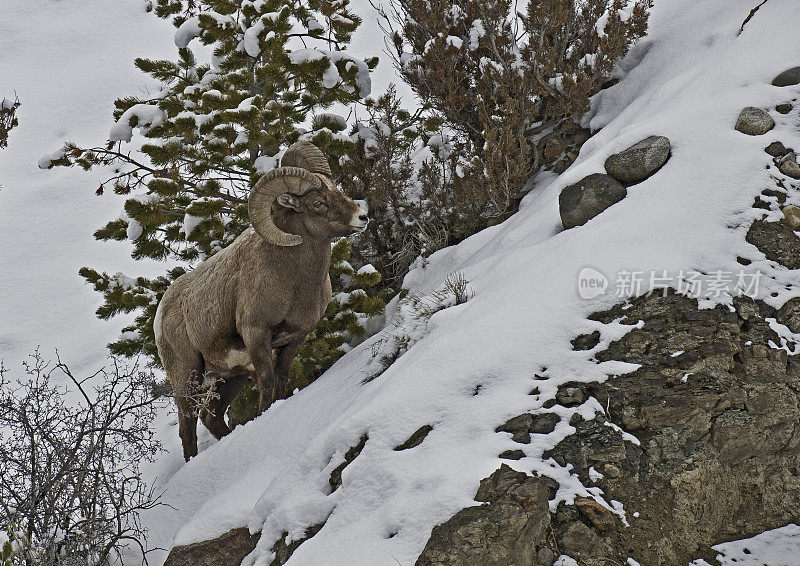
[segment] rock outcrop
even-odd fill
[[[570,383],[562,385],[554,401],[569,406],[592,397],[608,410],[587,421],[573,414],[575,432],[543,455],[570,467],[585,486],[601,488],[604,500],[622,502],[626,521],[592,498],[576,498],[572,504],[560,503],[555,513],[543,512],[545,492],[554,493],[551,481],[502,468],[482,482],[476,499],[490,504],[467,508],[434,529],[418,565],[540,564],[538,556],[569,555],[581,566],[626,565],[629,557],[642,564],[685,564],[697,557],[712,561],[716,553],[709,547],[720,542],[745,537],[795,521],[800,509],[800,360],[774,345],[782,343],[770,324],[771,318],[795,331],[800,329],[800,298],[777,310],[759,301],[736,299],[732,310],[724,306],[701,310],[694,299],[674,294],[645,296],[589,317],[605,324],[617,320],[630,325],[645,322],[595,356],[600,361],[617,360],[641,365],[638,370],[598,383]],[[517,416],[497,429],[513,433],[516,442],[529,442],[534,415]],[[597,342],[588,334],[573,341],[576,350]],[[522,504],[524,500],[535,502],[535,508]],[[624,433],[634,434],[638,443]]]
[[[650,136],[625,149],[621,152],[608,157],[605,163],[606,174],[597,173],[586,176],[578,182],[563,189],[559,196],[559,209],[564,229],[582,225],[612,205],[621,200],[628,194],[625,187],[641,182],[654,174],[666,163],[670,155],[670,140],[662,136]]]
[[[250,535],[248,528],[236,528],[215,539],[187,545],[173,547],[163,566],[239,566],[243,558],[254,550],[261,534]]]
[[[753,222],[746,235],[746,240],[760,250],[767,258],[780,264],[790,269],[800,269],[800,238],[784,218],[776,222],[768,222],[760,220]]]
[[[529,566],[540,564],[539,555],[552,565],[555,554],[546,542],[551,519],[547,501],[555,494],[553,481],[529,476],[522,472],[515,471],[503,464],[497,471],[482,481],[475,497],[476,501],[485,503],[463,509],[448,521],[434,528],[432,535],[416,563],[417,566],[471,565],[490,566]]]

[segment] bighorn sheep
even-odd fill
[[[229,246],[174,281],[162,298],[155,315],[154,330],[158,352],[172,387],[179,412],[179,431],[186,460],[197,454],[197,392],[202,384],[212,388],[209,403],[198,412],[201,420],[215,437],[220,438],[231,431],[224,418],[225,411],[249,377],[254,379],[259,388],[259,412],[264,411],[272,401],[286,396],[290,365],[305,339],[322,317],[331,298],[329,267],[332,239],[364,231],[368,222],[367,211],[335,187],[329,164],[320,150],[309,142],[299,142],[287,149],[279,168],[264,174],[252,189],[249,199],[251,225]]]

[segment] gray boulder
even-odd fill
[[[578,182],[563,189],[559,197],[559,208],[563,226],[567,229],[585,224],[589,220],[625,197],[627,193],[626,188],[610,175],[595,173],[583,178]]]
[[[800,179],[800,164],[797,163],[797,154],[794,152],[789,152],[780,159],[778,163],[779,170],[784,174],[794,179]]]
[[[774,121],[766,111],[760,108],[754,107],[745,107],[741,112],[736,122],[735,129],[747,135],[761,135],[766,133],[772,129],[775,125]]]
[[[783,206],[782,211],[786,220],[794,231],[800,229],[800,207],[792,205],[788,205],[784,207]]]
[[[781,158],[791,151],[785,147],[780,141],[776,141],[771,143],[765,148],[765,152],[774,157]]]
[[[634,184],[645,180],[661,168],[669,158],[670,150],[670,142],[668,138],[661,136],[652,136],[640,141],[621,152],[610,156],[605,163],[605,168],[609,175],[621,182],[627,184]]]
[[[800,66],[785,70],[774,78],[772,82],[772,85],[780,87],[789,86],[800,84]]]

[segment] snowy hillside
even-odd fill
[[[58,149],[64,140],[105,139],[112,124],[113,100],[121,95],[154,88],[132,64],[136,56],[162,57],[173,53],[170,25],[145,12],[143,1],[116,2],[112,8],[105,2],[18,1],[4,2],[0,35],[0,97],[17,94],[22,104],[19,110],[19,126],[12,131],[9,146],[0,153],[0,278],[3,294],[0,303],[0,356],[8,368],[14,368],[39,345],[48,357],[56,347],[78,373],[96,368],[106,356],[105,346],[123,325],[121,320],[110,324],[96,319],[93,312],[99,304],[97,295],[76,272],[84,265],[102,266],[112,272],[141,270],[154,275],[164,270],[161,265],[133,265],[127,245],[95,242],[91,233],[122,209],[121,199],[95,197],[94,190],[104,178],[104,171],[88,173],[75,169],[46,172],[36,166],[40,156]]]
[[[569,423],[575,412],[588,419],[604,408],[593,398],[576,407],[550,407],[561,419],[552,431],[522,445],[494,429],[515,415],[540,412],[562,383],[599,381],[637,368],[631,364],[596,361],[592,355],[632,328],[621,324],[589,321],[587,316],[639,293],[617,287],[620,272],[664,273],[675,281],[682,270],[741,272],[737,257],[753,258],[747,272],[762,271],[758,296],[775,307],[800,294],[792,284],[797,275],[768,260],[744,240],[749,225],[766,211],[750,207],[759,191],[772,183],[762,148],[777,136],[787,146],[800,147],[797,110],[783,116],[772,111],[776,126],[769,136],[745,136],[733,128],[739,111],[748,105],[770,109],[799,93],[769,85],[775,74],[800,63],[800,13],[794,0],[769,0],[738,34],[753,2],[697,2],[693,0],[660,0],[653,8],[650,33],[622,64],[621,82],[597,95],[588,124],[599,132],[584,145],[576,163],[558,178],[542,174],[514,217],[416,265],[404,285],[419,297],[442,289],[451,273],[462,273],[474,294],[467,302],[437,311],[422,329],[399,311],[387,318],[407,327],[389,327],[345,356],[318,381],[217,443],[204,436],[199,457],[182,464],[174,419],[165,416],[162,433],[172,451],[148,472],[158,478],[170,508],[158,508],[145,517],[154,546],[170,547],[210,539],[242,525],[262,534],[259,545],[243,564],[265,566],[271,562],[273,544],[284,535],[299,540],[310,526],[325,525],[295,550],[288,565],[412,565],[436,526],[471,504],[480,481],[505,462],[514,469],[555,479],[560,484],[550,509],[577,496],[593,497],[627,524],[637,521],[638,511],[604,498],[601,488],[585,486],[574,473],[542,454],[575,430]],[[653,177],[629,189],[627,197],[581,227],[562,232],[558,211],[559,191],[591,173],[602,172],[605,158],[652,134],[671,140],[671,159]],[[372,380],[380,365],[376,357],[392,336],[405,333],[418,340],[384,372]],[[608,278],[607,291],[587,301],[577,294],[579,273],[588,266]],[[578,334],[600,333],[600,343],[592,350],[574,351],[569,341]],[[366,436],[362,450],[343,470],[340,487],[332,491],[331,474]],[[424,425],[432,427],[422,443],[408,450],[395,450]],[[521,448],[525,456],[513,461],[498,459],[498,453]],[[728,294],[716,293],[704,305],[731,302]],[[798,195],[790,194],[788,203],[800,204]],[[646,276],[641,293],[651,284]]]

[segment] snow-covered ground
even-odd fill
[[[164,57],[173,54],[171,25],[145,12],[142,1],[107,2],[100,0],[54,2],[46,0],[5,0],[0,21],[0,90],[6,98],[16,92],[22,104],[18,111],[20,125],[11,132],[8,149],[0,150],[0,343],[0,356],[8,368],[17,369],[20,361],[39,345],[47,358],[57,347],[74,371],[82,373],[98,366],[106,356],[105,345],[115,339],[124,321],[107,323],[93,316],[101,296],[84,283],[77,270],[85,265],[113,272],[155,274],[163,272],[163,266],[135,264],[125,243],[98,243],[91,237],[95,230],[120,213],[123,201],[113,196],[97,197],[93,193],[104,178],[103,171],[85,172],[79,169],[40,170],[37,165],[40,155],[57,150],[67,139],[83,144],[103,143],[113,122],[113,102],[118,96],[137,93],[156,86],[132,65],[135,57]]]
[[[800,526],[793,524],[762,533],[751,538],[719,544],[713,547],[718,553],[717,558],[721,566],[796,566],[800,560]],[[707,562],[701,559],[693,562],[691,566],[709,566]]]
[[[210,538],[240,525],[263,531],[262,543],[246,563],[269,564],[269,547],[284,530],[297,537],[309,526],[327,520],[323,529],[294,552],[289,565],[412,565],[434,526],[471,503],[479,482],[500,465],[499,452],[522,447],[527,455],[510,466],[555,477],[561,484],[557,500],[592,494],[631,523],[637,509],[622,509],[540,454],[573,430],[567,423],[572,412],[602,410],[595,402],[560,411],[564,417],[553,432],[526,446],[493,431],[511,416],[539,410],[562,382],[598,380],[631,367],[591,361],[592,352],[573,352],[569,340],[581,332],[601,331],[600,350],[625,329],[585,320],[588,314],[617,302],[615,278],[622,270],[673,275],[692,267],[738,273],[737,255],[754,259],[748,269],[765,272],[758,295],[777,305],[798,292],[783,285],[791,276],[763,258],[743,237],[753,216],[752,197],[770,183],[763,147],[774,138],[800,148],[797,111],[785,116],[773,113],[777,126],[769,136],[749,138],[732,129],[740,109],[750,105],[770,108],[799,94],[768,85],[774,75],[800,62],[800,13],[795,0],[769,0],[737,38],[737,32],[753,1],[656,0],[650,34],[624,63],[629,74],[597,98],[591,126],[604,129],[585,144],[575,165],[557,179],[543,174],[515,217],[437,254],[410,274],[405,286],[422,295],[439,290],[452,272],[463,273],[475,295],[467,303],[437,311],[423,328],[410,329],[420,339],[378,378],[365,383],[376,371],[375,351],[403,329],[389,328],[350,352],[316,382],[218,443],[202,431],[201,454],[186,465],[181,458],[174,417],[165,411],[158,425],[169,452],[146,470],[165,491],[166,504],[144,516],[154,546],[169,547]],[[15,88],[23,104],[8,149],[0,151],[0,355],[11,367],[35,346],[56,347],[78,370],[99,364],[122,323],[97,321],[92,313],[100,298],[76,273],[82,264],[131,273],[160,273],[164,266],[131,262],[126,244],[94,243],[91,233],[121,209],[120,199],[92,195],[103,174],[69,170],[39,171],[38,156],[56,149],[64,139],[94,142],[108,136],[113,98],[149,87],[131,63],[135,56],[173,56],[173,28],[141,10],[141,2],[17,0],[4,8],[0,29],[0,97]],[[585,226],[561,232],[557,204],[560,189],[590,173],[603,171],[604,158],[649,135],[665,135],[672,141],[672,158],[655,176],[631,188],[627,197]],[[747,547],[751,557],[773,566],[775,544],[787,552],[797,546],[798,530],[789,527]],[[588,266],[609,278],[608,292],[586,301],[577,294],[578,274]],[[329,474],[365,433],[369,437],[360,455],[344,469],[341,487],[329,494]],[[422,444],[407,451],[392,450],[426,423],[434,427]],[[370,18],[363,40],[372,54],[383,44]],[[379,94],[391,76],[389,69],[373,79],[373,93]],[[722,554],[735,557],[739,543],[719,546]],[[529,395],[537,373],[540,394]],[[360,1],[356,9],[366,16],[369,3]],[[353,53],[360,54],[356,35]]]

